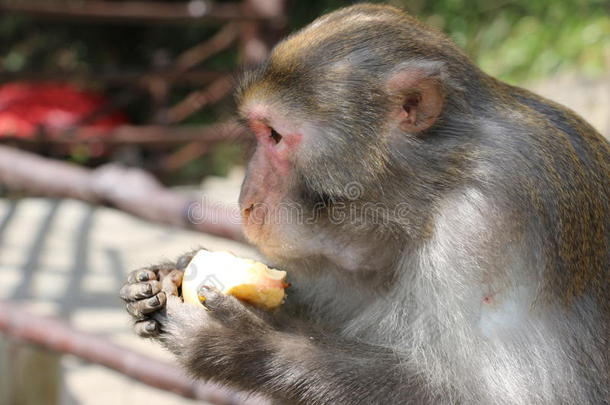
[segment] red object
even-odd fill
[[[42,128],[50,137],[64,130],[77,126],[101,129],[110,129],[128,122],[126,116],[120,112],[113,111],[107,114],[101,114],[90,121],[87,119],[105,107],[108,100],[101,95],[91,92],[80,90],[70,84],[50,83],[33,83],[17,82],[0,85],[0,136],[10,136],[26,138],[32,137]]]

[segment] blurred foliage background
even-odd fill
[[[521,84],[572,71],[585,78],[607,75],[610,70],[610,0],[406,0],[391,0],[387,3],[398,6],[450,35],[488,73],[514,84]],[[30,79],[44,74],[59,75],[88,88],[101,91],[116,100],[121,100],[121,107],[135,124],[163,124],[162,118],[154,113],[160,107],[155,102],[170,105],[177,103],[193,90],[192,83],[175,84],[163,100],[155,100],[129,84],[104,81],[105,77],[123,74],[135,74],[167,68],[178,55],[211,36],[219,27],[202,23],[174,24],[115,23],[68,20],[37,19],[18,14],[4,13],[0,18],[0,76],[1,80]],[[164,181],[174,184],[194,181],[206,174],[224,174],[240,158],[239,147],[229,143],[216,145],[212,152],[163,177]],[[303,26],[321,14],[355,2],[336,0],[290,0],[287,7],[288,25],[285,33]],[[182,124],[206,124],[231,115],[233,106],[230,97],[222,102],[191,115]],[[240,64],[237,50],[232,47],[205,61],[199,68],[210,70],[237,70]],[[158,165],[157,156],[144,150],[123,149],[117,159],[154,170]],[[69,159],[92,165],[99,163],[88,158],[87,152],[81,148],[74,150]]]
[[[488,73],[514,84],[537,79],[566,71],[578,70],[581,74],[594,77],[610,72],[610,0],[391,0],[385,2],[402,8],[431,25],[447,33]],[[293,27],[298,27],[305,24],[319,14],[338,8],[350,2],[334,0],[297,2],[290,8]]]
[[[586,75],[600,75],[610,70],[610,0],[500,0],[492,2],[484,0],[391,0],[386,2],[402,8],[447,33],[477,61],[486,72],[512,82],[535,79],[562,71],[576,69]],[[137,25],[122,26],[91,23],[38,21],[12,14],[0,15],[0,66],[3,71],[16,71],[32,69],[64,69],[72,71],[104,71],[137,69],[145,65],[162,66],[171,62],[178,52],[193,45],[212,32],[215,28],[195,24],[151,26]],[[302,27],[320,15],[355,2],[340,0],[291,0],[288,6],[290,30]],[[210,67],[220,67],[236,62],[236,52],[209,60]]]

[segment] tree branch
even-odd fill
[[[4,143],[11,143],[25,146],[39,143],[58,144],[78,143],[82,144],[95,143],[112,145],[113,144],[170,144],[194,142],[212,143],[221,141],[238,139],[245,134],[245,129],[233,120],[204,126],[186,126],[170,127],[158,125],[140,126],[123,125],[110,130],[87,127],[79,128],[66,132],[43,132],[39,138],[28,138],[9,136],[0,136],[0,140]]]
[[[204,89],[195,91],[186,96],[185,98],[162,114],[164,119],[169,123],[175,123],[180,122],[207,105],[212,104],[219,101],[230,93],[233,88],[233,81],[231,76],[227,75],[216,80]]]
[[[176,73],[180,73],[185,72],[208,58],[230,46],[237,38],[239,31],[237,25],[233,23],[228,23],[210,38],[203,42],[191,48],[179,55],[171,69]]]
[[[242,3],[216,3],[200,0],[178,3],[169,3],[154,1],[125,1],[115,2],[95,0],[88,0],[84,2],[65,1],[59,2],[53,2],[45,0],[30,0],[21,2],[9,1],[0,2],[0,11],[24,13],[39,17],[64,19],[97,20],[122,23],[127,20],[146,22],[180,23],[187,22],[241,20],[257,20],[276,17],[245,11]]]
[[[59,320],[41,316],[25,311],[16,305],[0,301],[0,331],[13,339],[44,347],[57,352],[71,354],[91,362],[105,366],[137,380],[149,386],[172,392],[185,397],[220,405],[260,405],[269,404],[265,399],[248,397],[233,391],[210,384],[193,381],[174,365],[157,360],[129,350],[99,337],[76,330]]]
[[[183,227],[238,241],[244,241],[237,207],[220,205],[203,199],[198,200],[166,188],[147,172],[136,168],[129,168],[114,164],[103,166],[95,170],[90,170],[76,165],[44,158],[37,155],[0,145],[0,182],[10,189],[37,195],[77,199],[94,204],[107,204],[149,221]]]
[[[224,71],[214,71],[202,69],[200,70],[178,71],[167,69],[168,70],[132,72],[99,72],[89,73],[65,71],[46,71],[42,72],[32,71],[6,72],[0,72],[0,82],[21,81],[67,81],[81,83],[99,82],[117,85],[135,85],[146,88],[148,87],[150,82],[160,80],[166,81],[176,84],[199,85],[213,81],[228,73]]]

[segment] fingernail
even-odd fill
[[[139,282],[140,280],[141,282],[149,280],[148,279],[148,274],[144,272],[140,272],[137,277]]]
[[[156,306],[160,304],[160,302],[158,296],[153,296],[149,301],[149,305],[154,306]]]
[[[145,328],[147,332],[151,332],[155,331],[156,327],[156,324],[152,323],[148,323],[145,327]]]

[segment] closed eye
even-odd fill
[[[282,135],[281,135],[276,131],[272,128],[271,129],[270,134],[270,138],[272,138],[275,143],[278,144],[282,139]]]

